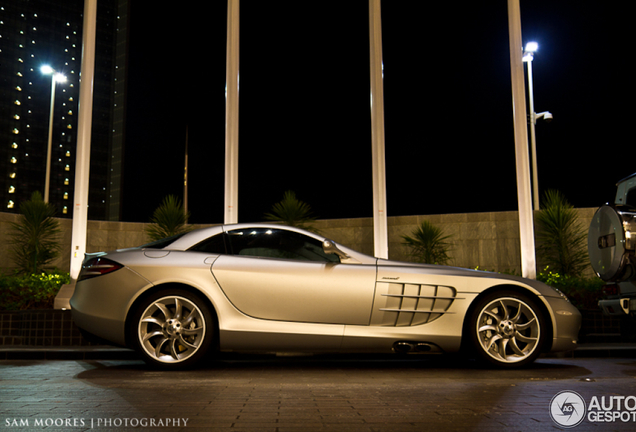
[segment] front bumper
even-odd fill
[[[553,352],[574,350],[577,346],[578,334],[581,327],[582,317],[577,308],[573,306],[570,302],[562,298],[550,297],[544,297],[551,309],[551,313],[553,316],[553,339],[550,351]]]

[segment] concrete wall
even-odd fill
[[[494,212],[415,216],[388,217],[389,249],[389,259],[405,261],[412,261],[407,248],[402,243],[402,235],[411,234],[423,220],[428,220],[442,229],[444,233],[451,236],[451,264],[460,267],[521,273],[520,264],[519,228],[517,212]],[[96,252],[141,245],[149,241],[144,231],[147,223],[88,221],[87,252]],[[366,254],[373,255],[373,218],[357,218],[355,219],[337,219],[316,221],[315,225],[324,236]],[[18,215],[0,212],[0,271],[7,272],[13,267],[8,244],[9,224],[18,220]],[[53,265],[61,269],[68,270],[70,266],[71,246],[71,219],[59,219],[62,230],[62,253]],[[592,208],[578,209],[581,226],[587,230],[596,209]],[[203,227],[211,225],[195,225],[195,228]],[[540,257],[537,258],[541,269]]]

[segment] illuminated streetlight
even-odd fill
[[[43,65],[40,70],[44,75],[51,75],[51,96],[50,107],[49,126],[47,148],[46,170],[45,177],[44,198],[44,202],[49,203],[50,176],[52,143],[53,125],[54,108],[55,92],[56,82],[64,83],[67,77],[60,73],[56,73],[49,65]]]
[[[527,63],[528,73],[528,87],[530,116],[529,120],[530,126],[531,150],[532,160],[532,181],[534,209],[538,211],[539,207],[538,176],[537,165],[536,143],[535,128],[537,118],[542,118],[547,121],[552,121],[553,115],[548,111],[537,114],[534,110],[533,85],[532,64],[534,54],[538,49],[538,44],[535,42],[530,42],[526,44],[522,60]]]

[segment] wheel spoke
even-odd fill
[[[158,302],[153,305],[156,307],[161,311],[166,319],[168,319],[172,318],[172,314],[170,311],[164,304]]]
[[[515,338],[522,342],[527,343],[529,343],[536,342],[538,338],[534,337],[527,337],[519,333],[517,333],[516,335],[515,333]]]
[[[524,324],[520,324],[516,325],[516,329],[519,331],[522,331],[535,326],[536,324],[536,319],[533,318]]]
[[[486,351],[490,351],[492,349],[493,345],[496,346],[497,344],[502,338],[500,335],[494,335],[490,340],[488,344],[485,348],[486,348]]]
[[[508,320],[509,318],[509,314],[508,309],[505,304],[503,300],[503,298],[500,302],[501,306],[503,310],[504,317],[503,318],[504,320]]]
[[[518,346],[515,339],[514,338],[510,340],[510,345],[514,353],[519,356],[524,356],[525,354]]]
[[[498,352],[501,358],[505,360],[507,357],[506,352],[506,348],[508,344],[509,340],[509,339],[504,338],[503,337],[499,343],[499,350]]]
[[[197,348],[197,345],[191,343],[187,341],[180,335],[178,338],[178,341],[184,345],[190,348]]]
[[[496,314],[490,311],[486,310],[484,310],[483,313],[489,316],[494,319],[497,323],[501,320],[499,316]]]
[[[152,323],[157,325],[161,327],[166,322],[153,317],[149,317],[142,319],[143,324],[144,323]]]
[[[479,328],[478,331],[480,333],[486,331],[490,331],[497,332],[498,330],[497,326],[490,324],[486,325],[485,325]]]
[[[174,360],[179,360],[179,354],[177,350],[177,346],[176,345],[177,341],[178,340],[174,339],[170,341],[169,346],[170,350],[170,354]]]
[[[182,334],[187,335],[198,335],[203,329],[202,327],[198,327],[198,328],[187,329],[183,329],[182,332]]]
[[[143,340],[144,342],[153,337],[158,336],[163,336],[163,332],[161,331],[153,331],[155,332],[147,333],[143,338]]]
[[[180,298],[175,298],[174,301],[175,307],[175,311],[172,317],[174,319],[181,319],[182,309],[182,305],[180,300],[178,299]]]

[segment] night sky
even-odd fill
[[[372,217],[371,134],[367,0],[311,2],[242,0],[241,4],[239,132],[239,222],[260,221],[286,190],[292,190],[322,218]],[[437,2],[384,0],[382,6],[388,216],[516,210],[517,206],[507,7],[506,2]],[[182,196],[186,126],[189,132],[189,206],[194,224],[223,222],[224,177],[226,5],[224,1],[206,2],[205,10],[164,8],[144,9],[142,2],[132,2],[123,220],[145,222],[167,194]],[[535,112],[549,111],[555,116],[551,124],[540,121],[536,125],[540,191],[559,189],[575,207],[595,207],[612,200],[616,181],[636,171],[630,150],[634,145],[632,136],[634,83],[631,61],[632,24],[625,4],[593,1],[521,1],[522,40],[540,43],[533,65]]]

